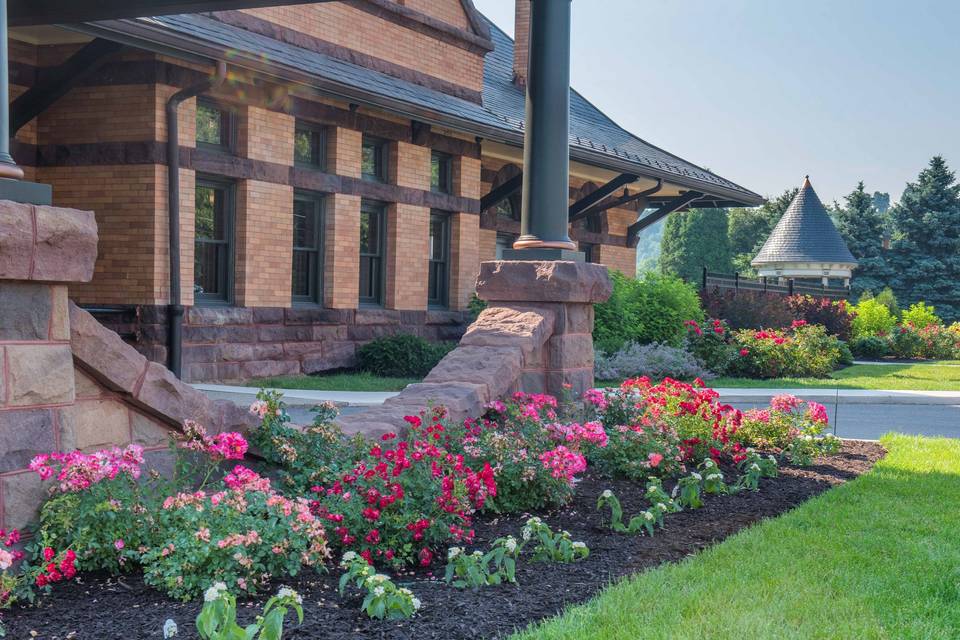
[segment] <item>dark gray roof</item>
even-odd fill
[[[787,262],[842,263],[856,265],[857,263],[807,178],[799,191],[751,264],[756,266]]]
[[[307,83],[357,101],[363,101],[429,122],[434,121],[492,139],[514,144],[522,143],[525,115],[524,92],[512,82],[513,40],[489,21],[494,50],[486,54],[482,105],[310,50],[226,24],[208,16],[191,14],[89,23],[84,30],[106,37],[120,35],[127,41],[147,41],[202,56],[224,58],[232,63],[259,69]],[[578,93],[571,89],[570,144],[573,159],[615,170],[662,178],[733,203],[752,205],[762,202],[761,196],[715,174],[655,147],[623,129]]]

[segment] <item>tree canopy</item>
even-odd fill
[[[867,291],[878,291],[889,281],[891,273],[883,247],[883,238],[887,231],[884,217],[875,205],[875,197],[867,193],[861,180],[855,190],[845,197],[846,205],[835,209],[838,230],[844,239],[848,247],[859,263],[850,287],[855,294]]]
[[[734,208],[729,211],[728,222],[729,249],[733,268],[743,274],[749,274],[753,272],[750,262],[758,252],[798,192],[798,187],[784,191],[781,195],[770,199],[758,208]]]
[[[707,209],[694,209],[668,216],[661,241],[661,250],[659,262],[662,273],[679,277],[691,282],[699,282],[704,267],[711,271],[727,273],[732,269],[728,240],[728,217],[726,209],[705,208]]]

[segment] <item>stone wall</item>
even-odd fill
[[[412,334],[434,341],[457,341],[463,335],[469,318],[468,312],[435,310],[425,311],[368,308],[350,309],[330,309],[310,306],[281,308],[273,307],[211,307],[190,307],[186,314],[183,332],[183,379],[188,382],[235,382],[259,377],[317,373],[356,366],[356,348],[378,337],[399,334]],[[97,314],[101,321],[125,337],[136,349],[155,362],[167,362],[167,308],[162,306],[140,306],[117,312]]]
[[[345,432],[374,436],[388,432],[403,432],[406,427],[404,416],[414,414],[431,405],[445,405],[453,421],[480,415],[484,404],[514,392],[545,393],[560,397],[566,392],[578,398],[593,385],[593,303],[605,301],[613,291],[606,268],[596,264],[559,261],[494,261],[482,263],[477,282],[477,295],[488,302],[488,306],[468,328],[458,347],[447,355],[421,383],[411,385],[379,407],[343,418],[339,421]]]
[[[230,403],[213,401],[177,379],[162,366],[150,361],[67,299],[67,284],[90,281],[97,252],[97,229],[92,212],[0,201],[0,528],[20,528],[33,519],[47,489],[36,474],[26,468],[34,456],[55,451],[92,450],[138,442],[150,451],[161,450],[170,432],[190,418],[203,422],[212,432],[246,428],[253,418]]]

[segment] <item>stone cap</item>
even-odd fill
[[[479,298],[493,302],[505,301],[593,303],[605,301],[612,293],[612,285],[606,267],[597,264],[568,261],[489,261],[481,263],[476,289]]]
[[[92,279],[97,253],[98,234],[94,212],[48,206],[43,206],[0,200],[0,279],[11,280],[26,280],[67,283],[78,282],[88,282]]]

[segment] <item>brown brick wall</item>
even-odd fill
[[[622,247],[618,247],[607,245],[598,245],[599,257],[599,263],[606,265],[609,269],[620,272],[629,276],[635,276],[636,272],[636,250],[632,248]]]
[[[327,2],[300,5],[244,10],[245,12],[276,24],[358,52],[397,64],[476,91],[482,90],[483,59],[481,55],[439,40],[430,35],[418,32],[340,2]],[[441,9],[440,5],[458,0],[423,0]]]
[[[235,248],[236,255],[235,276],[235,302],[238,306],[257,307],[285,307],[290,305],[291,296],[292,244],[293,219],[292,214],[293,189],[288,186],[250,180],[244,180],[237,183],[237,194]]]
[[[403,0],[403,5],[469,32],[472,28],[461,3],[460,0]]]
[[[451,309],[460,310],[466,309],[470,299],[475,289],[476,279],[479,271],[480,253],[479,243],[480,239],[479,217],[471,214],[459,213],[452,215],[450,228],[451,250],[449,305]]]
[[[338,309],[352,309],[357,307],[359,287],[359,247],[361,198],[357,196],[342,194],[332,194],[326,199],[325,214],[325,251],[324,302],[327,307]]]

